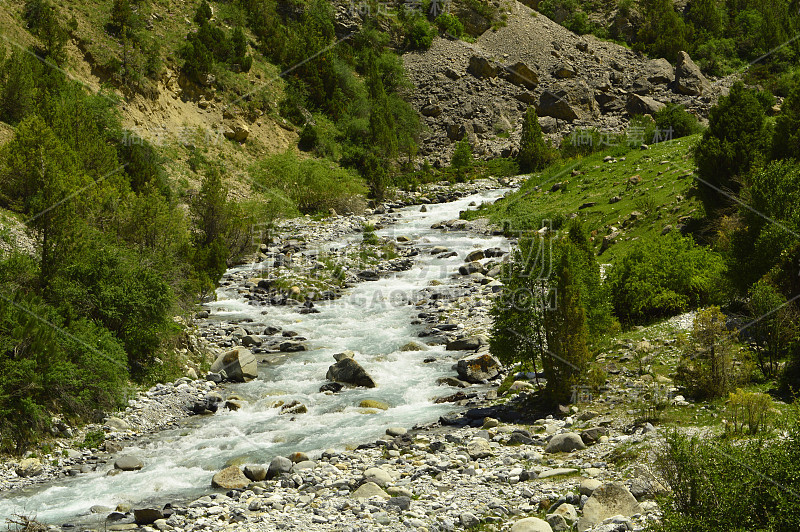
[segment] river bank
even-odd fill
[[[358,449],[320,447],[327,437],[322,433],[313,444],[288,434],[286,442],[272,448],[262,440],[268,433],[236,424],[242,417],[286,406],[268,398],[275,390],[255,392],[250,385],[220,385],[204,378],[159,385],[144,393],[104,426],[111,453],[88,449],[65,467],[95,469],[94,476],[111,470],[114,483],[145,472],[121,472],[109,464],[130,452],[114,447],[121,443],[142,451],[157,445],[160,437],[177,452],[195,452],[193,447],[182,448],[180,438],[190,430],[229,430],[228,446],[245,440],[260,448],[240,454],[250,458],[222,464],[214,471],[204,466],[195,474],[190,498],[172,497],[154,504],[93,505],[101,525],[81,525],[63,529],[158,530],[334,530],[413,529],[444,530],[470,528],[482,523],[502,530],[523,516],[559,514],[549,518],[551,530],[559,530],[587,514],[586,505],[596,488],[605,485],[587,511],[593,524],[602,525],[609,507],[629,516],[601,530],[640,529],[659,514],[651,498],[660,489],[647,470],[620,470],[607,460],[618,448],[646,442],[657,436],[651,427],[632,427],[629,421],[576,408],[564,419],[531,419],[522,424],[507,423],[515,409],[491,406],[497,395],[491,387],[467,383],[456,362],[465,352],[445,349],[451,344],[482,357],[487,351],[485,336],[489,326],[488,304],[497,287],[492,276],[493,247],[460,244],[454,262],[427,262],[436,272],[405,271],[416,283],[384,284],[404,264],[396,259],[428,260],[453,253],[434,238],[473,238],[493,232],[488,226],[458,223],[453,216],[432,224],[441,227],[423,239],[409,238],[393,210],[405,205],[391,204],[365,216],[322,221],[288,221],[291,237],[276,237],[257,257],[268,267],[234,269],[227,273],[217,299],[196,321],[197,339],[217,351],[257,341],[248,346],[259,358],[260,380],[287,381],[279,371],[306,351],[285,352],[282,343],[335,353],[340,346],[304,340],[301,334],[284,335],[297,320],[315,318],[308,309],[322,308],[322,315],[336,301],[337,308],[362,308],[357,286],[382,286],[368,295],[400,292],[400,306],[411,307],[393,319],[411,319],[419,336],[402,356],[423,365],[440,365],[442,385],[418,389],[452,400],[437,422],[397,424],[379,408],[358,407],[362,394],[345,394],[333,410],[314,399],[318,396],[334,398],[331,391],[314,395],[299,390],[310,413],[265,417],[262,423],[303,424],[316,415],[330,416],[358,410],[341,441],[361,442]],[[220,425],[193,425],[199,417],[187,418],[194,403],[216,393],[223,402],[241,401],[243,412],[227,412]],[[336,256],[343,280],[332,299],[321,298],[320,286],[303,283],[331,277],[308,275],[321,253]],[[369,258],[372,269],[364,270],[364,257],[352,255],[347,248],[362,248],[365,224],[377,227],[378,248],[391,241],[394,254]],[[280,284],[286,299],[275,301],[256,279],[275,279],[293,271],[292,285]],[[240,483],[212,491],[209,482],[222,465]],[[348,328],[348,314],[339,322],[318,321],[305,329],[329,335],[333,327]],[[510,401],[524,402],[532,385],[521,380],[512,391]],[[305,359],[303,366],[321,366],[310,374],[321,376],[334,359],[323,357],[324,361]],[[268,323],[257,323],[258,308],[281,309]],[[357,360],[386,362],[386,355],[367,352],[355,354]],[[260,480],[277,459],[274,469],[287,474],[271,480]],[[72,475],[53,464],[40,474]],[[391,394],[385,403],[394,411],[404,402]],[[384,385],[398,366],[392,366],[377,378]],[[274,266],[279,255],[292,260],[291,266]],[[315,391],[324,381],[317,380],[300,386]],[[303,446],[321,448],[317,453],[297,453]],[[402,346],[392,344],[375,350],[387,353]],[[564,447],[547,448],[554,440],[565,440]],[[338,239],[340,244],[333,250],[323,244]],[[506,376],[498,367],[493,382]],[[302,298],[288,297],[296,286]],[[484,268],[461,268],[477,262]],[[612,483],[626,478],[627,486]]]

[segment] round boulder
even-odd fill
[[[575,433],[570,432],[553,436],[544,450],[548,453],[566,452],[570,452],[577,450],[585,449],[586,446],[579,435]]]
[[[250,481],[238,466],[230,466],[220,471],[213,476],[211,484],[213,488],[219,488],[228,490],[237,489],[244,489],[249,485]]]

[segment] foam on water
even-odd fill
[[[125,453],[138,455],[146,465],[141,471],[105,476],[108,468],[30,490],[10,493],[0,499],[0,516],[22,513],[50,523],[87,521],[90,507],[97,505],[114,508],[120,501],[138,505],[190,498],[208,490],[212,473],[231,463],[268,463],[273,457],[301,450],[315,456],[328,447],[339,448],[375,439],[391,425],[407,426],[433,421],[453,408],[449,405],[434,405],[431,399],[449,392],[435,384],[438,377],[452,374],[452,359],[441,346],[422,351],[400,352],[400,347],[416,337],[421,327],[409,324],[417,311],[412,304],[418,291],[434,279],[443,281],[453,274],[471,249],[506,246],[505,238],[478,238],[462,232],[442,232],[429,229],[433,222],[455,218],[472,201],[491,200],[501,195],[500,190],[465,198],[453,203],[429,206],[426,214],[413,207],[402,210],[403,216],[394,226],[377,232],[382,236],[407,235],[421,251],[413,268],[372,282],[361,282],[338,300],[318,303],[319,314],[302,315],[286,307],[258,307],[250,305],[231,287],[218,290],[212,316],[223,321],[247,318],[292,330],[307,338],[308,351],[291,354],[276,365],[261,365],[257,381],[229,386],[229,393],[236,393],[248,401],[242,409],[186,419],[179,429],[165,431],[125,449]],[[378,383],[376,389],[349,389],[332,396],[317,392],[336,353],[346,350],[354,351],[359,362]],[[281,415],[272,405],[277,401],[298,400],[307,406],[309,412],[293,416]],[[438,244],[458,253],[458,257],[438,260],[425,250]],[[357,405],[366,398],[386,402],[390,409],[366,412]],[[236,268],[244,273],[254,269],[253,265]],[[434,363],[422,363],[428,357],[438,358]]]

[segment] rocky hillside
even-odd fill
[[[422,155],[440,165],[447,163],[455,141],[468,137],[475,151],[485,156],[510,155],[518,143],[522,115],[529,105],[535,105],[544,132],[556,141],[576,127],[589,127],[616,132],[622,130],[631,116],[652,113],[668,103],[681,104],[701,119],[705,118],[711,106],[730,84],[728,79],[706,79],[688,55],[683,55],[676,66],[663,59],[651,60],[622,46],[600,40],[591,35],[578,36],[519,2],[506,4],[507,26],[484,32],[474,43],[438,38],[427,52],[404,54],[404,60],[409,76],[415,87],[410,99],[422,115],[430,134],[419,149]]]

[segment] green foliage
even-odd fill
[[[404,10],[401,10],[399,18],[403,31],[404,36],[403,47],[407,50],[427,50],[431,45],[436,33],[434,28],[423,14],[415,10]]]
[[[546,395],[551,402],[567,403],[573,386],[579,384],[589,373],[589,356],[587,342],[597,339],[611,327],[612,320],[607,294],[600,281],[600,271],[584,229],[580,224],[572,222],[564,238],[538,236],[522,239],[512,261],[506,264],[503,275],[504,288],[491,310],[493,321],[490,343],[491,351],[505,364],[521,362],[536,370],[538,362],[542,364],[547,380]],[[595,372],[591,384],[598,385],[601,375]]]
[[[769,137],[766,127],[764,107],[757,96],[756,91],[745,88],[741,82],[737,82],[731,89],[728,96],[722,97],[709,113],[709,125],[695,151],[695,160],[698,167],[698,189],[708,212],[713,212],[730,203],[729,195],[739,193],[739,179],[753,167],[757,167],[763,160],[768,147]]]
[[[65,47],[69,37],[67,30],[58,22],[61,16],[57,9],[47,0],[27,0],[23,12],[23,17],[33,33],[39,37],[42,44],[41,49],[37,50],[40,55],[60,65],[66,60],[66,54]]]
[[[761,393],[746,392],[738,388],[735,393],[730,393],[725,408],[727,419],[726,430],[735,434],[745,433],[754,434],[770,430],[770,419],[774,403],[769,395]]]
[[[675,9],[671,0],[640,0],[640,6],[643,12],[644,23],[638,33],[638,40],[637,47],[646,51],[649,55],[666,58],[673,63],[677,58],[678,52],[690,48],[687,41],[688,31],[683,19]]]
[[[196,82],[206,84],[208,75],[213,72],[216,64],[225,64],[230,70],[248,72],[252,65],[252,57],[247,54],[247,41],[241,28],[237,26],[233,30],[230,35],[211,21],[212,13],[209,4],[204,0],[199,6],[194,17],[194,21],[198,27],[197,32],[190,32],[186,38],[187,42],[180,52],[180,57],[184,60],[183,71]]]
[[[535,108],[529,105],[523,119],[522,133],[517,161],[521,172],[532,172],[544,168],[551,162],[552,158],[551,150],[545,143],[539,123]]]
[[[34,73],[37,69],[37,61],[21,50],[15,49],[2,66],[2,92],[0,92],[0,119],[10,124],[17,124],[35,108],[36,91],[34,81]]]
[[[606,36],[606,30],[601,26],[589,21],[589,18],[585,10],[590,6],[582,6],[578,0],[542,0],[538,5],[538,10],[546,16],[562,25],[571,31],[580,35],[589,33],[593,33],[599,36]]]
[[[464,33],[464,27],[460,20],[454,15],[448,12],[443,12],[436,17],[435,22],[440,31],[449,37],[457,39],[461,38]]]
[[[49,423],[49,409],[54,407],[69,416],[88,416],[97,408],[111,409],[120,404],[127,374],[124,350],[109,332],[85,319],[65,320],[53,308],[34,296],[18,293],[13,296],[5,295],[0,299],[0,370],[4,376],[0,383],[0,431],[3,449],[20,453],[29,448],[37,436]],[[9,264],[8,259],[0,264],[0,275],[6,279],[21,259],[12,258],[17,264]]]
[[[457,143],[451,161],[451,166],[459,170],[463,170],[470,167],[473,162],[472,150],[469,142],[466,137]]]
[[[781,111],[776,119],[775,126],[772,142],[772,159],[793,159],[797,160],[800,156],[800,82],[795,81],[787,96],[784,100],[781,106]]]
[[[774,378],[778,375],[779,363],[791,353],[795,343],[799,340],[798,317],[797,309],[793,303],[787,304],[786,298],[774,287],[762,280],[753,285],[749,294],[748,308],[749,314],[753,322],[746,332],[752,341],[759,368],[766,379]]]
[[[587,317],[578,276],[583,265],[580,256],[580,251],[568,240],[561,244],[560,256],[555,264],[553,286],[555,290],[556,306],[544,313],[544,325],[547,342],[547,350],[542,360],[546,380],[547,378],[546,392],[550,400],[564,405],[569,401],[573,387],[578,385],[585,378],[589,363]]]
[[[733,280],[742,293],[747,291],[752,284],[765,276],[769,276],[771,283],[787,296],[795,295],[800,288],[798,277],[800,266],[796,259],[800,241],[797,236],[800,231],[800,168],[792,161],[774,161],[762,170],[751,173],[748,180],[749,184],[742,192],[743,205],[738,209],[742,224],[732,233],[729,257]]]
[[[301,213],[326,212],[332,208],[339,212],[351,212],[358,203],[357,196],[365,192],[364,186],[355,172],[342,168],[332,161],[309,159],[298,159],[290,150],[284,153],[272,156],[252,167],[250,173],[257,191],[275,191],[291,199]]]
[[[695,116],[687,112],[682,105],[673,104],[669,104],[655,113],[653,117],[656,129],[663,136],[669,131],[673,139],[696,134],[702,131],[702,127]]]
[[[616,316],[625,323],[644,323],[657,318],[674,315],[696,307],[720,301],[724,294],[724,278],[725,268],[722,258],[714,252],[696,245],[691,237],[683,237],[674,231],[664,236],[655,236],[642,241],[633,249],[619,260],[609,272],[607,280]]]
[[[677,431],[668,434],[666,447],[656,463],[670,491],[670,499],[660,506],[665,510],[662,524],[654,529],[664,532],[676,532],[689,529],[700,532],[759,530],[773,532],[799,529],[800,517],[793,493],[800,489],[800,432],[795,411],[786,439],[757,439],[746,442],[692,439]]]
[[[81,448],[88,449],[96,449],[101,447],[105,440],[105,432],[101,429],[93,431],[89,431],[85,434],[83,442],[80,445]]]
[[[675,376],[675,381],[686,388],[689,394],[698,399],[712,399],[726,396],[734,386],[744,379],[743,372],[734,368],[734,348],[733,341],[737,332],[728,330],[725,316],[718,307],[713,306],[697,312],[689,339],[684,347],[682,357]]]

